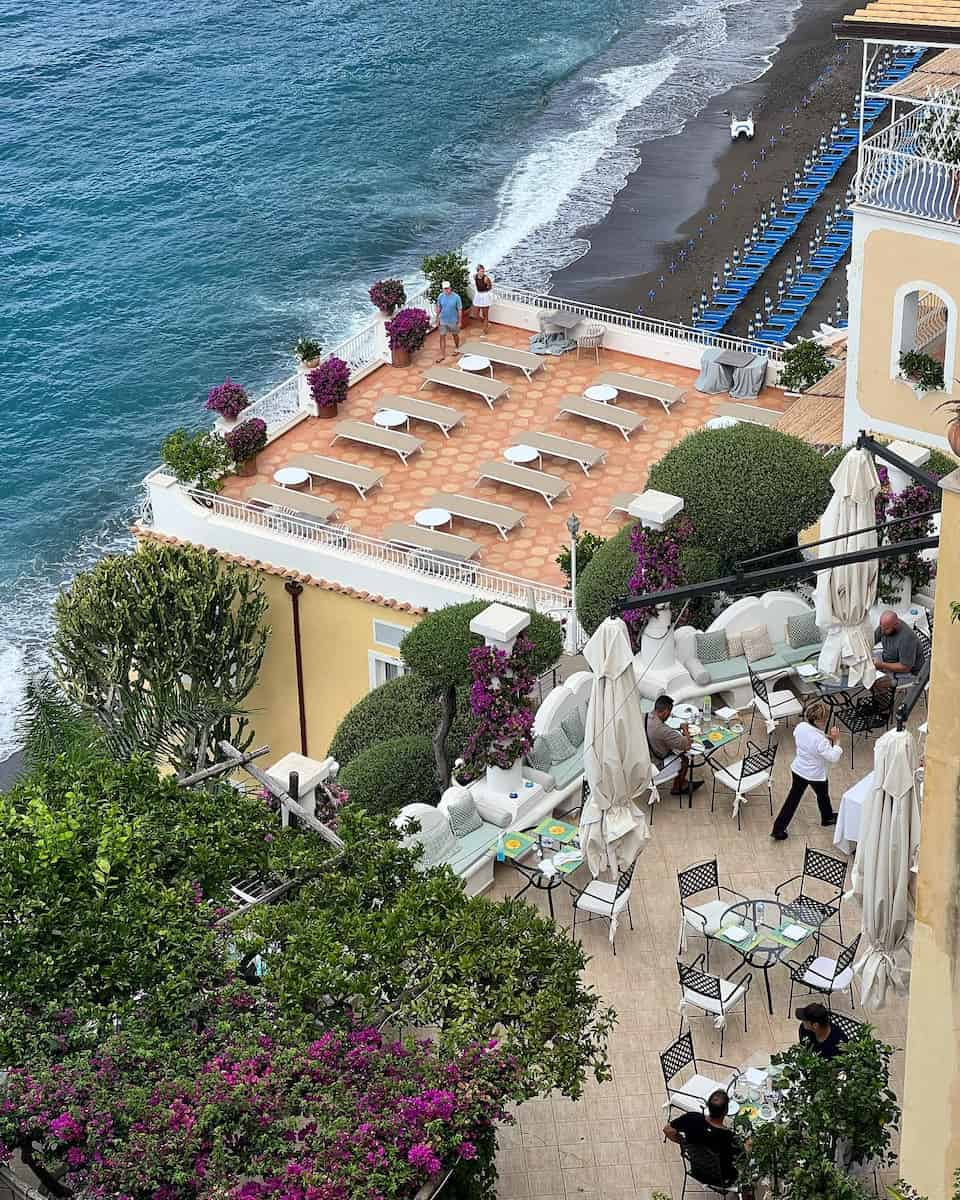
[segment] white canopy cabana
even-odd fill
[[[863,906],[861,957],[853,966],[861,985],[861,1002],[865,1008],[880,1009],[885,1005],[888,988],[903,996],[908,990],[910,970],[909,928],[912,908],[910,889],[911,872],[916,872],[920,837],[920,818],[917,783],[918,749],[910,731],[891,730],[877,740],[874,757],[874,789],[865,802],[853,874],[851,895],[859,897]]]
[[[620,618],[609,618],[597,629],[582,651],[595,677],[587,710],[584,744],[584,772],[591,791],[580,820],[581,845],[589,868],[595,877],[607,868],[615,875],[631,865],[650,837],[647,821],[637,802],[652,788],[655,772],[650,760],[634,671],[634,658],[625,624]]]
[[[818,574],[815,599],[816,622],[826,635],[818,661],[819,669],[834,676],[846,670],[851,687],[860,684],[868,688],[877,676],[872,656],[873,630],[868,618],[877,594],[878,562],[874,560],[834,567]],[[865,530],[876,523],[875,500],[881,486],[871,455],[865,450],[851,449],[845,456],[831,478],[834,493],[820,522],[820,538],[841,537],[837,540],[820,547],[820,556],[826,557],[877,546],[876,530],[844,536],[852,531]]]

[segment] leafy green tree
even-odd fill
[[[49,676],[41,675],[27,681],[18,719],[25,762],[29,769],[38,768],[62,754],[78,757],[102,752],[103,736],[99,727],[67,699]]]
[[[430,738],[422,735],[405,735],[388,739],[370,747],[355,757],[339,774],[338,782],[348,793],[350,803],[358,805],[369,813],[394,817],[405,805],[413,803],[435,803],[439,798],[433,751]]]
[[[161,446],[161,459],[181,483],[215,493],[221,489],[223,476],[235,465],[232,454],[224,438],[218,434],[208,431],[200,431],[190,435],[184,428],[178,428],[165,439]]]
[[[805,390],[825,376],[831,369],[824,347],[819,343],[809,340],[800,339],[796,345],[783,352],[783,367],[779,380],[781,386],[789,390]]]
[[[76,578],[68,592],[59,595],[55,607],[56,628],[52,649],[56,675],[68,699],[128,750],[138,750],[172,762],[179,771],[187,774],[215,758],[216,742],[225,738],[244,749],[251,742],[241,704],[257,679],[268,635],[264,620],[268,604],[256,576],[203,550],[146,543],[135,553],[104,558]]]
[[[462,250],[457,249],[425,257],[422,261],[422,270],[428,281],[428,294],[431,301],[435,302],[441,291],[441,285],[444,280],[449,281],[453,291],[460,296],[465,313],[472,303],[469,263]]]
[[[433,738],[438,783],[442,791],[450,783],[450,770],[447,740],[457,714],[457,690],[470,684],[469,651],[484,641],[470,631],[470,621],[489,606],[485,601],[475,601],[440,609],[424,617],[404,638],[400,646],[401,655],[408,668],[424,681],[440,704],[441,716]],[[559,659],[563,646],[563,632],[561,626],[550,618],[530,610],[530,624],[524,634],[533,645],[533,672],[539,676]]]

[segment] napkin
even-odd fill
[[[782,928],[783,935],[792,940],[801,940],[807,935],[808,930],[802,926],[796,924],[792,924]]]
[[[739,942],[746,939],[749,935],[747,931],[741,927],[733,926],[722,930],[724,936],[733,941]]]
[[[728,721],[734,719],[738,714],[737,710],[728,706],[713,709],[713,715],[724,721]]]

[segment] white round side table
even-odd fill
[[[381,409],[374,414],[373,423],[379,427],[389,429],[394,429],[407,426],[409,419],[405,413],[392,409]]]
[[[438,507],[431,507],[417,512],[414,517],[415,524],[424,527],[434,529],[452,522],[452,515],[448,510]]]
[[[614,403],[619,395],[617,389],[609,385],[601,384],[591,386],[585,389],[583,394],[585,398],[602,403]]]
[[[534,461],[539,461],[541,457],[540,452],[534,447],[524,444],[517,444],[509,447],[504,451],[504,457],[507,461],[517,465],[521,465],[530,463]]]
[[[301,468],[293,467],[283,467],[275,471],[273,476],[274,482],[281,486],[295,490],[301,490],[310,483],[310,473]]]
[[[462,370],[470,372],[481,372],[489,370],[492,378],[493,374],[492,364],[489,359],[483,356],[477,355],[465,355],[458,360],[458,367]]]

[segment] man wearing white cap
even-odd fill
[[[442,362],[446,356],[446,337],[448,333],[452,334],[455,348],[459,350],[459,337],[462,302],[460,296],[453,291],[449,281],[443,281],[441,285],[442,289],[437,299],[436,306],[440,339],[440,355],[436,362]]]

